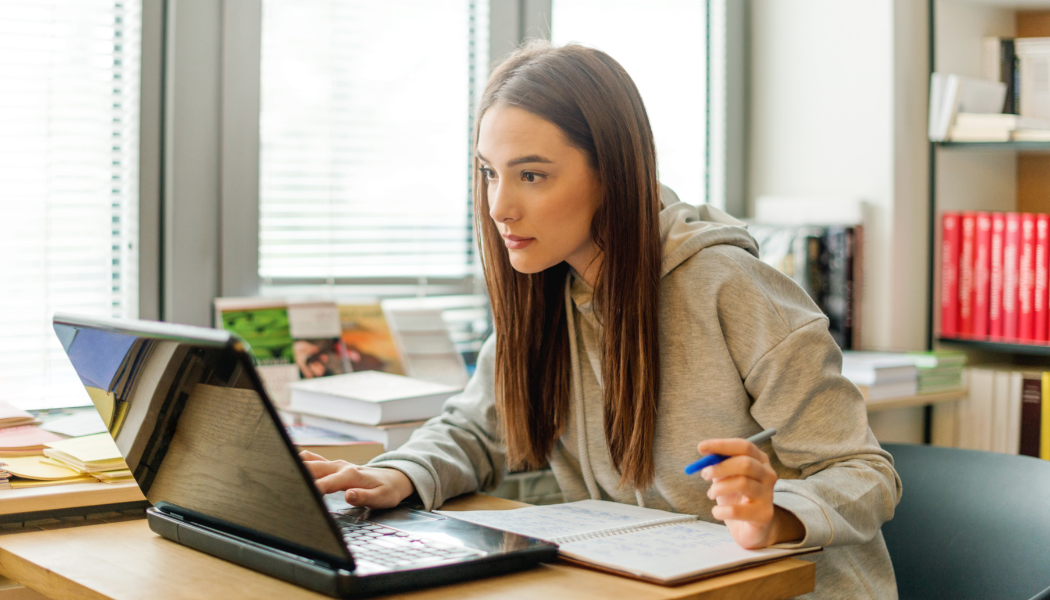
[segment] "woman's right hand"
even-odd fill
[[[322,494],[326,494],[338,491],[345,491],[346,502],[355,506],[374,508],[387,508],[395,506],[402,500],[412,494],[415,489],[410,479],[397,469],[360,466],[340,460],[330,461],[321,456],[308,451],[303,451],[298,454],[315,480],[315,484]]]

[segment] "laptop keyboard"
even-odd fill
[[[359,573],[365,573],[420,566],[428,566],[446,562],[460,561],[467,558],[484,556],[483,552],[461,546],[441,542],[368,522],[347,523],[343,522],[340,526],[343,537],[352,553]]]

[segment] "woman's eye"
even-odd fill
[[[491,180],[495,178],[495,173],[491,169],[484,167],[479,167],[479,171],[483,179],[483,180],[487,181]]]
[[[524,172],[521,177],[526,181],[530,183],[534,183],[540,179],[542,175],[536,173],[528,172]]]

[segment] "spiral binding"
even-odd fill
[[[563,544],[599,538],[612,536],[679,523],[696,521],[699,517],[692,515],[683,515],[679,516],[657,519],[634,524],[571,535],[553,538],[549,540],[557,544]]]

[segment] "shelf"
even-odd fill
[[[876,400],[866,400],[867,410],[871,412],[936,404],[942,402],[961,400],[967,397],[968,393],[967,387],[954,390],[922,394],[911,396],[891,398]]]
[[[1012,141],[1006,142],[958,142],[947,141],[943,142],[934,142],[935,146],[939,148],[949,149],[972,150],[1015,151],[1040,152],[1050,152],[1050,141],[1032,142],[1033,141],[1017,142]]]
[[[955,338],[946,338],[942,337],[937,339],[941,343],[962,346],[972,349],[993,352],[1019,354],[1037,356],[1050,356],[1050,345],[1029,344],[974,340]]]

